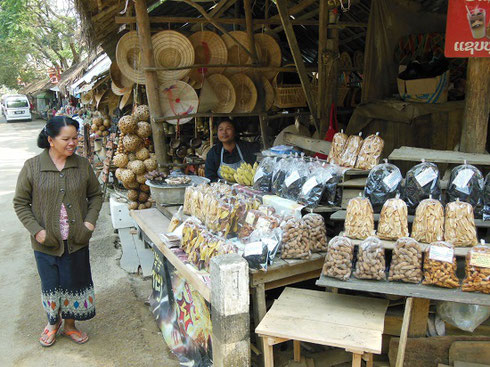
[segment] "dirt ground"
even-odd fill
[[[94,319],[79,323],[80,328],[88,333],[90,340],[86,345],[78,345],[59,335],[56,344],[49,348],[42,348],[38,341],[39,335],[47,321],[41,305],[40,282],[27,232],[17,219],[13,210],[12,201],[17,176],[25,160],[41,152],[36,145],[37,135],[45,121],[7,123],[0,119],[0,239],[0,322],[3,336],[0,345],[0,367],[59,366],[82,367],[162,366],[171,367],[180,365],[168,349],[148,308],[144,303],[151,291],[151,279],[143,279],[137,275],[129,275],[118,266],[122,251],[113,244],[116,238],[110,219],[108,202],[105,203],[97,223],[96,231],[90,245],[92,272],[95,285],[97,315]]]

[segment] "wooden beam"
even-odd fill
[[[328,0],[320,0],[320,13],[319,18],[320,22],[319,29],[318,56],[318,101],[317,99],[318,107],[318,117],[320,121],[320,130],[319,132],[320,136],[324,136],[326,130],[325,126],[328,126],[328,116],[327,107],[325,99],[327,86],[327,45],[327,28],[329,19]]]
[[[325,50],[323,56],[323,61],[325,64],[325,91],[324,98],[321,103],[325,106],[325,114],[329,112],[337,97],[337,91],[339,71],[339,29],[332,27],[338,24],[338,18],[332,9],[329,13],[329,20]],[[327,117],[324,115],[323,123],[320,132],[322,137],[326,134],[328,127]]]
[[[247,35],[249,44],[251,49],[252,59],[253,64],[258,64],[259,62],[256,49],[254,36],[253,29],[253,24],[252,5],[250,0],[243,0],[244,11],[245,13],[246,27]]]
[[[298,21],[306,20],[319,14],[320,10],[321,9],[315,9],[298,17],[295,19]],[[269,33],[278,33],[282,31],[283,30],[283,26],[281,25],[279,26],[274,28],[269,31]]]
[[[154,146],[158,164],[165,164],[168,160],[166,139],[162,124],[156,123],[154,117],[163,115],[160,103],[159,86],[156,71],[145,71],[146,85],[146,92],[150,110],[152,131]],[[150,23],[145,0],[135,0],[135,10],[137,21],[138,35],[142,52],[142,63],[144,67],[154,67],[154,57],[150,29]]]
[[[235,67],[241,67],[246,68],[253,69],[257,71],[269,71],[296,72],[298,68],[291,66],[287,67],[267,66],[249,64],[245,65],[233,64],[197,64],[193,65],[185,66],[169,68],[161,67],[150,67],[143,69],[149,71],[157,71],[164,70],[168,71],[179,70],[195,69],[204,68],[210,69],[214,68]],[[318,68],[315,66],[305,66],[306,70],[310,72],[315,72]]]
[[[398,350],[395,367],[403,367],[404,364],[405,352],[407,342],[409,326],[412,309],[413,299],[412,297],[408,297],[406,300],[404,313],[402,327],[400,335],[400,340]]]
[[[317,107],[316,102],[313,98],[311,91],[311,84],[308,78],[307,73],[294,31],[288,12],[286,0],[276,0],[276,4],[279,11],[279,15],[282,22],[295,64],[298,70],[298,72],[310,111],[313,117],[315,126],[319,133],[320,129],[317,117]]]
[[[285,133],[284,138],[285,143],[296,146],[303,149],[323,154],[328,155],[330,151],[331,143],[324,140],[304,137],[290,133]]]
[[[461,138],[460,150],[464,152],[473,153],[485,153],[490,109],[490,58],[468,58],[465,98],[465,105]]]
[[[344,44],[352,41],[366,36],[366,31],[362,31],[361,33],[355,34],[344,39],[340,40],[340,43]]]
[[[243,18],[223,18],[213,17],[207,18],[185,17],[159,16],[150,17],[151,24],[184,23],[198,24],[205,23],[219,24],[240,25],[245,25],[247,21]],[[254,29],[255,31],[261,28],[262,25],[281,25],[281,21],[277,19],[253,19]],[[290,19],[291,23],[294,25],[312,26],[316,26],[320,23],[316,20]],[[134,17],[122,16],[115,16],[115,24],[129,24],[137,22]],[[344,26],[340,25],[337,27],[341,28]]]
[[[309,6],[314,4],[318,0],[303,0],[303,1],[293,6],[289,9],[289,15],[294,15],[300,12]],[[271,17],[267,20],[272,21],[278,21],[280,22],[276,24],[281,24],[279,15],[276,15]],[[260,26],[256,26],[255,28],[254,26],[254,30],[257,30],[261,28]]]
[[[210,17],[214,18],[218,18],[233,5],[237,1],[235,0],[221,0],[209,13]],[[198,24],[191,26],[191,31],[195,32],[200,30],[201,29],[199,24]]]
[[[408,332],[408,337],[425,337],[427,330],[427,325],[429,314],[430,300],[426,299],[418,298],[413,299],[412,311],[410,316],[410,320]]]

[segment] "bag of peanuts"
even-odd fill
[[[465,275],[466,275],[462,285],[462,291],[473,292],[480,292],[490,294],[490,246],[485,245],[483,240],[482,244],[475,246],[468,251],[466,258]]]
[[[367,279],[382,280],[386,279],[385,268],[385,252],[381,242],[377,237],[372,236],[369,237],[360,244],[354,276],[359,279]]]
[[[281,257],[284,259],[308,259],[311,255],[308,231],[304,220],[298,218],[290,217],[284,221],[282,228],[283,232],[282,239],[282,253]]]
[[[340,158],[345,148],[348,137],[347,135],[343,133],[342,129],[341,132],[334,134],[330,150],[327,158],[327,162],[329,163],[333,163],[339,165],[340,163]]]
[[[354,246],[349,238],[342,236],[336,236],[329,241],[328,250],[322,270],[322,274],[326,276],[342,280],[347,280],[350,278],[352,269],[352,263],[354,255]]]
[[[379,137],[379,133],[375,133],[377,134],[370,135],[364,140],[362,146],[358,155],[357,161],[355,167],[356,168],[364,170],[369,170],[376,166],[378,163],[384,147],[384,143],[383,138]]]
[[[303,216],[303,217],[309,237],[310,248],[312,252],[320,252],[327,251],[328,243],[325,223],[324,218],[319,214],[314,213],[310,213]]]
[[[359,196],[350,200],[347,207],[346,214],[344,234],[350,238],[363,240],[370,236],[374,235],[375,232],[374,227],[374,216],[372,207],[370,202],[367,198]]]
[[[345,167],[355,167],[356,161],[360,150],[362,146],[363,140],[361,136],[363,134],[359,132],[359,135],[350,135],[346,142],[345,147],[340,157],[339,161],[339,165]]]
[[[398,167],[389,163],[388,164],[386,159],[385,162],[378,165],[371,170],[367,179],[364,194],[370,201],[375,212],[379,212],[384,204],[388,199],[393,198],[400,192],[402,179],[402,174]]]
[[[409,236],[408,227],[408,215],[406,203],[398,197],[392,199],[388,199],[383,206],[380,216],[378,227],[377,236],[382,239],[389,240],[396,240],[400,238]]]
[[[455,288],[459,287],[459,280],[456,275],[457,266],[456,262],[456,258],[454,254],[454,247],[450,242],[439,241],[430,244],[425,251],[424,264],[424,278],[423,285],[434,285],[447,288]]]
[[[399,281],[411,283],[418,283],[422,281],[423,274],[422,269],[422,254],[423,252],[419,244],[412,238],[405,237],[397,240],[395,247],[392,254],[392,259],[388,277],[389,281]]]
[[[444,240],[451,242],[454,246],[469,247],[476,245],[478,243],[473,211],[471,204],[457,200],[446,205],[445,222],[445,229]]]
[[[412,227],[412,237],[417,241],[424,243],[430,243],[443,240],[444,236],[444,209],[441,203],[437,200],[430,198],[421,201],[416,210],[414,221]]]

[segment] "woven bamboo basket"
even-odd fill
[[[296,84],[289,84],[283,83],[282,78],[284,73],[280,72],[274,77],[272,84],[275,93],[274,106],[281,108],[287,108],[306,107],[307,105],[306,98],[304,92],[300,83]],[[291,66],[290,64],[285,66]]]

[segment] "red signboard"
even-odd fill
[[[490,57],[490,0],[449,0],[446,28],[445,57]]]

